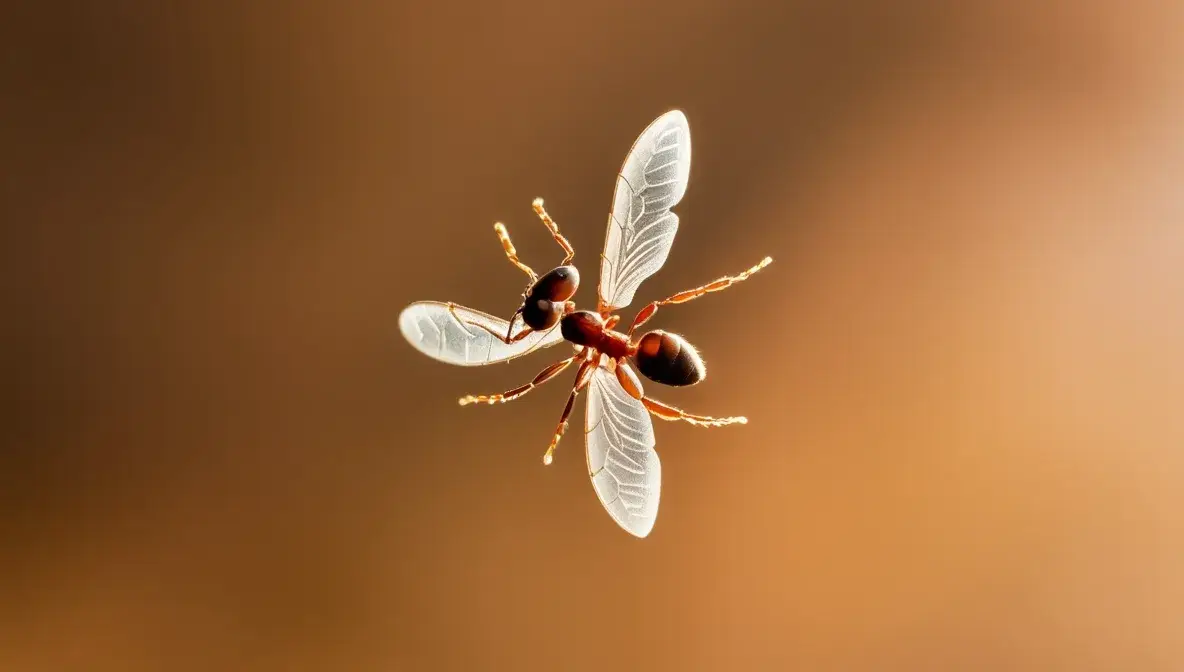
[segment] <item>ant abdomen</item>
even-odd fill
[[[637,343],[637,349],[634,359],[638,371],[652,381],[671,386],[687,386],[696,384],[705,378],[706,370],[702,358],[694,347],[681,336],[659,330],[655,330],[644,335]]]

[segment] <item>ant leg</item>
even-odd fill
[[[515,342],[511,338],[513,330],[514,324],[518,316],[522,313],[523,307],[520,307],[512,316],[508,323],[506,337],[502,340],[508,344]],[[530,333],[531,329],[527,326],[524,325],[524,330],[517,335],[519,339],[523,337],[523,333]]]
[[[535,332],[529,326],[525,326],[522,331],[512,336],[503,336],[486,325],[470,322],[465,323],[467,324],[478,327],[486,331],[498,339],[507,344],[513,344],[523,339],[527,336]],[[512,323],[511,328],[512,331]]]
[[[607,319],[604,327],[607,331],[613,329],[620,320],[620,315],[613,315]]]
[[[558,226],[545,210],[543,206],[543,200],[537,197],[532,203],[532,207],[541,220],[551,233],[555,241],[564,249],[566,255],[560,266],[569,264],[574,257],[574,248],[560,232]]]
[[[451,303],[447,305],[457,321],[470,326],[477,327],[484,330],[492,335],[499,340],[507,344],[516,343],[524,338],[534,332],[529,326],[525,326],[522,331],[512,337],[508,334],[504,337],[498,332],[486,325],[480,323],[462,320],[456,314],[454,309],[456,305]],[[513,321],[511,319],[511,330],[512,332]],[[515,317],[519,314],[516,311]]]
[[[552,440],[543,457],[543,465],[551,465],[553,457],[553,453],[567,427],[568,419],[573,409],[574,403],[579,392],[588,385],[591,379],[591,373],[596,370],[598,358],[591,360],[585,360],[581,365],[577,373],[576,379]],[[580,354],[584,354],[583,350]]]
[[[485,403],[490,405],[509,402],[526,394],[536,387],[541,385],[565,370],[579,356],[578,354],[555,363],[542,370],[531,382],[503,393],[491,395],[470,395],[463,397],[458,400],[459,405],[463,406],[475,403]]]
[[[537,280],[537,275],[533,270],[518,259],[516,249],[512,243],[507,230],[503,224],[499,222],[494,225],[495,231],[498,236],[509,261],[525,273],[529,279],[527,290],[523,294],[524,300],[530,288]],[[522,310],[521,306],[510,319],[507,332],[503,340],[508,343],[512,342],[511,337],[515,320]]]
[[[616,360],[615,373],[618,380],[625,392],[635,399],[640,400],[644,400],[644,392],[640,381],[636,374],[624,358]]]
[[[494,224],[494,229],[502,245],[508,260],[528,276],[532,285],[537,279],[537,274],[528,266],[523,263],[518,259],[516,249],[512,243],[506,227],[499,222]]]
[[[654,301],[638,312],[628,333],[631,337],[635,329],[652,317],[660,306],[684,303],[709,293],[720,291],[751,276],[772,262],[771,257],[765,257],[761,262],[747,270],[735,276],[725,276],[703,286],[693,289],[680,292],[660,301]]]
[[[651,414],[661,419],[671,421],[682,420],[697,426],[716,427],[734,424],[746,424],[748,419],[742,416],[719,418],[691,414],[677,408],[651,398],[646,397],[641,400]]]

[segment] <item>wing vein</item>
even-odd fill
[[[661,466],[656,452],[652,426],[648,412],[641,402],[626,393],[609,369],[602,366],[594,372],[587,401],[586,438],[589,475],[596,493],[605,509],[622,528],[636,536],[643,537],[648,535],[655,521],[660,497]]]
[[[688,182],[691,151],[689,129],[684,115],[676,110],[660,116],[645,129],[631,148],[618,174],[601,264],[600,302],[615,310],[629,305],[638,287],[664,264],[678,227],[678,218],[670,211],[681,199]]]

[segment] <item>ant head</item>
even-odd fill
[[[580,281],[579,273],[575,266],[568,265],[558,267],[539,278],[528,291],[528,304],[530,299],[543,299],[555,303],[560,303],[568,300],[576,293]]]

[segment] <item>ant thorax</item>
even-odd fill
[[[603,339],[605,330],[604,321],[599,314],[591,311],[582,310],[571,312],[563,317],[560,326],[564,339],[576,345],[584,347],[597,347]]]

